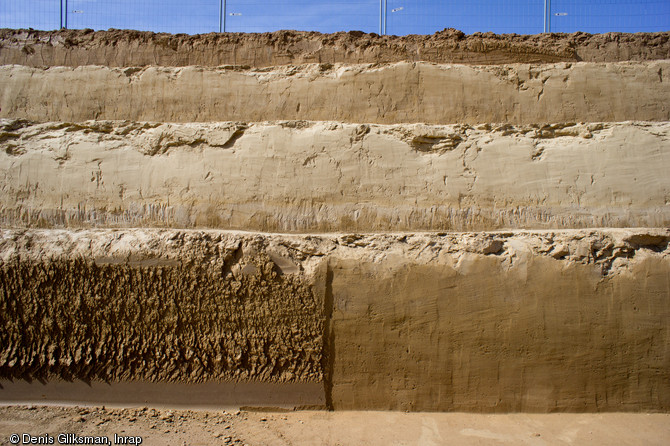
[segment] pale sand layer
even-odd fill
[[[519,412],[594,411],[666,411],[670,409],[670,357],[668,353],[670,306],[670,229],[601,229],[560,231],[428,234],[424,233],[291,235],[212,231],[138,230],[112,231],[0,231],[0,347],[0,371],[4,379],[80,379],[88,381],[258,382],[322,383],[326,407],[337,409],[395,409],[425,411]]]
[[[205,412],[156,410],[152,409],[46,408],[7,407],[0,409],[0,439],[6,441],[12,433],[27,432],[37,435],[47,433],[55,438],[60,432],[81,435],[104,435],[113,440],[114,434],[141,436],[145,445],[167,446],[198,445],[300,446],[329,445],[356,446],[364,444],[373,446],[502,445],[527,445],[532,446],[555,445],[666,445],[670,434],[670,414],[527,414],[484,415],[452,413],[336,412],[288,412],[282,413],[244,412]]]
[[[3,227],[195,227],[296,232],[419,230],[488,230],[506,228],[670,227],[670,123],[640,122],[509,126],[505,125],[360,125],[331,122],[290,121],[255,123],[168,124],[109,121],[33,124],[12,120],[0,121],[0,174],[1,178],[0,217]]]
[[[528,64],[485,66],[432,64],[425,62],[400,62],[392,64],[312,64],[259,69],[179,67],[112,68],[97,66],[37,68],[15,65],[0,66],[0,117],[23,118],[38,121],[80,121],[92,119],[120,119],[168,122],[295,120],[334,120],[355,123],[399,123],[474,124],[500,122],[515,124],[643,120],[670,121],[670,82],[670,60],[644,62]]]

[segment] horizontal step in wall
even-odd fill
[[[56,403],[70,380],[76,401],[107,401],[112,387],[127,397],[155,399],[156,389],[174,389],[179,405],[246,403],[257,406],[450,411],[669,411],[670,221],[668,67],[668,35],[465,36],[453,30],[426,37],[380,37],[359,33],[321,34],[282,32],[257,35],[164,36],[149,33],[69,31],[48,33],[2,30],[0,34],[0,63],[0,83],[0,217],[0,242],[0,402],[17,402],[17,395],[49,395]],[[303,232],[303,236],[219,231],[232,230]],[[205,232],[168,228],[214,228]],[[168,229],[113,229],[139,226]]]
[[[325,409],[325,398],[322,383],[281,383],[252,381],[246,382],[220,382],[184,383],[136,381],[110,382],[54,379],[49,381],[0,380],[0,405],[38,405],[126,407],[179,408],[194,410],[227,410],[239,408],[253,410],[264,410]]]

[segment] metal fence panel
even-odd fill
[[[222,30],[238,32],[268,32],[283,29],[315,31],[326,33],[355,30],[379,33],[382,22],[387,35],[430,34],[446,28],[457,28],[469,34],[479,31],[483,32],[533,34],[542,32],[545,25],[544,4],[550,5],[548,16],[552,32],[571,32],[580,31],[599,33],[612,31],[633,32],[670,31],[670,1],[664,0],[472,0],[447,1],[437,0],[194,0],[187,2],[180,0],[0,0],[0,27],[11,28],[57,29],[61,27],[103,29],[115,28],[191,34],[215,32]]]
[[[228,0],[226,8],[226,30],[238,32],[266,32],[284,29],[330,33],[339,31],[358,30],[369,32],[378,32],[379,6],[379,0],[362,0],[309,1],[305,0],[296,1],[286,0],[265,1],[259,0]]]
[[[89,28],[94,29],[122,28],[127,29],[149,30],[158,32],[185,33],[197,34],[218,31],[219,0],[193,0],[186,2],[179,0],[144,1],[130,0],[68,0],[68,27],[75,29]]]
[[[30,28],[47,30],[58,29],[61,25],[60,12],[61,8],[61,4],[60,0],[0,0],[0,28]]]
[[[485,32],[531,34],[542,32],[542,23],[543,5],[542,1],[532,0],[510,0],[503,2],[493,2],[489,0],[474,0],[454,2],[427,0],[388,0],[387,15],[387,34],[403,35],[410,34],[429,34],[447,28],[456,28],[468,34],[476,32]]]
[[[591,33],[620,32],[643,32],[666,31],[670,30],[670,1],[666,0],[593,0],[589,1],[579,0],[553,0],[551,14],[551,31],[568,33],[579,31]]]

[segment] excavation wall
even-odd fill
[[[500,249],[495,239],[482,246],[487,255],[458,251],[446,254],[428,242],[423,246],[439,259],[424,265],[399,256],[383,262],[343,259],[332,262],[333,321],[333,407],[351,409],[446,411],[524,411],[528,412],[587,411],[668,410],[670,395],[665,381],[670,359],[666,354],[668,337],[666,320],[670,314],[668,295],[670,291],[669,258],[654,244],[640,253],[622,270],[608,270],[608,264],[619,265],[616,252],[623,248],[609,237],[591,233],[585,240],[566,242],[582,250],[582,261],[566,262],[551,236],[538,234],[523,240],[508,238]],[[591,256],[604,262],[603,269],[592,263]],[[536,250],[550,249],[550,255],[538,255]]]
[[[171,124],[120,122],[52,123],[34,125],[19,121],[4,121],[0,154],[0,173],[3,179],[0,201],[0,217],[4,227],[199,227],[269,231],[489,230],[503,228],[658,227],[670,226],[670,157],[668,151],[670,127],[667,123],[611,123],[532,126],[497,126],[361,125],[315,122]]]
[[[566,63],[535,66],[529,64],[488,66],[438,65],[424,62],[381,65],[348,65],[314,64],[263,69],[183,67],[113,68],[90,66],[74,68],[56,67],[46,69],[12,65],[0,66],[0,117],[19,118],[36,121],[129,120],[171,122],[297,120],[332,120],[353,123],[414,123],[455,124],[507,123],[512,124],[616,121],[638,120],[670,121],[670,83],[664,73],[670,73],[670,60],[634,63]]]
[[[132,32],[0,30],[0,403],[28,398],[109,403],[124,397],[127,404],[247,405],[341,409],[448,411],[670,411],[670,83],[669,33],[643,34],[500,36],[446,31],[430,36],[379,36],[357,32],[328,35],[295,32],[177,36]]]
[[[472,411],[527,411],[670,410],[670,368],[668,319],[670,315],[669,230],[619,230],[506,233],[288,236],[202,231],[6,231],[1,232],[0,303],[3,330],[0,334],[0,377],[6,379],[53,379],[174,381],[186,383],[249,380],[292,383],[323,381],[326,405],[336,409],[463,410]]]

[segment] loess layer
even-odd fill
[[[670,360],[664,352],[670,340],[666,328],[670,311],[670,258],[639,253],[639,258],[625,273],[604,276],[592,265],[561,263],[552,258],[534,256],[522,250],[509,257],[465,255],[430,264],[405,263],[401,260],[382,263],[345,260],[332,262],[334,314],[333,406],[339,409],[518,412],[667,410],[670,404],[667,381]],[[596,240],[591,250],[601,252],[609,249],[607,240]]]
[[[3,327],[0,356],[2,378],[21,379],[150,380],[323,382],[325,404],[334,409],[380,409],[496,411],[666,411],[670,409],[670,358],[667,348],[670,337],[670,229],[620,229],[492,233],[279,235],[209,231],[142,230],[105,231],[1,231],[0,302]]]
[[[354,123],[395,123],[472,124],[499,122],[514,124],[642,120],[653,121],[670,121],[670,85],[667,74],[670,70],[670,60],[647,62],[530,64],[486,66],[438,65],[424,62],[385,64],[312,64],[261,69],[182,67],[111,68],[98,66],[38,68],[16,65],[0,66],[0,117],[27,119],[37,121],[130,120],[172,122],[296,120],[333,120]]]
[[[3,178],[0,199],[0,220],[4,227],[195,227],[294,232],[420,230],[488,230],[506,228],[663,227],[670,226],[670,145],[670,124],[645,122],[511,126],[358,125],[329,122],[170,124],[101,121],[35,124],[14,120],[0,121],[0,174]]]

